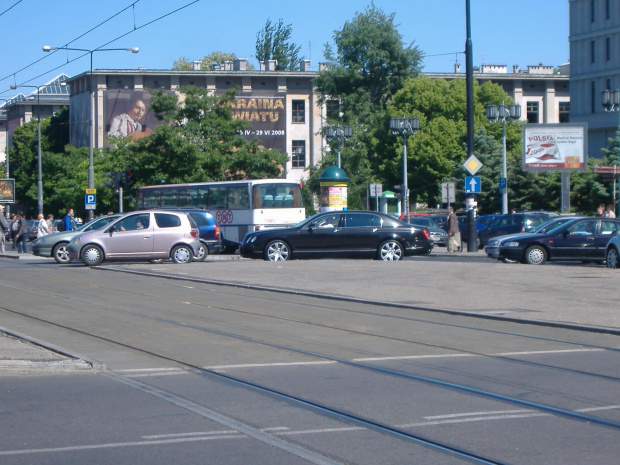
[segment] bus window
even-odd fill
[[[229,186],[228,195],[228,209],[249,209],[249,203],[248,190],[246,185],[242,185],[240,186]]]
[[[276,183],[270,184],[266,183],[253,186],[253,197],[254,203],[253,208],[303,208],[303,203],[300,188],[298,184],[288,184]]]
[[[140,207],[144,209],[156,208],[160,206],[160,197],[161,191],[153,189],[151,190],[145,190],[143,193],[143,201]]]
[[[163,190],[161,194],[161,208],[170,207],[178,207],[178,196],[179,192],[178,189],[172,189],[170,190]]]
[[[179,206],[184,206],[193,207],[197,206],[198,200],[197,196],[198,194],[196,188],[188,187],[187,188],[183,188],[179,190],[179,197],[178,201]]]
[[[208,186],[203,188],[198,188],[197,195],[197,201],[196,206],[203,209],[207,209],[208,205],[208,198],[209,190]]]
[[[226,209],[228,204],[227,200],[227,196],[228,186],[209,186],[209,193],[207,209]]]

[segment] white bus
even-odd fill
[[[159,208],[191,208],[208,210],[212,213],[222,232],[224,243],[229,248],[236,248],[241,242],[247,232],[268,228],[285,227],[296,224],[306,218],[300,184],[282,179],[252,180],[145,186],[138,189],[135,207],[136,210]]]

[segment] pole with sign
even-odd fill
[[[481,169],[483,165],[473,154],[465,161],[464,166],[466,169],[472,176],[465,178],[465,192],[470,194],[466,201],[466,205],[468,212],[468,222],[467,226],[468,230],[468,241],[467,252],[477,252],[478,248],[478,236],[475,216],[476,210],[476,200],[475,193],[480,193],[480,185],[481,187],[480,177],[473,176]]]

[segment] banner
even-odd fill
[[[259,139],[264,147],[268,149],[277,149],[283,153],[287,153],[286,146],[286,113],[285,96],[281,95],[276,96],[262,95],[254,95],[250,96],[236,96],[235,101],[230,104],[232,109],[232,118],[246,121],[250,123],[251,127],[240,134],[248,139]]]
[[[0,179],[0,203],[15,203],[15,179]]]
[[[135,140],[151,135],[155,127],[162,124],[149,109],[151,98],[150,94],[146,91],[142,90],[134,90],[117,89],[104,91],[103,100],[103,112],[105,124],[104,131],[104,136],[121,137],[130,137]],[[109,142],[107,139],[103,142],[105,147],[109,147]]]

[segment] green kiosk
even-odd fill
[[[319,179],[320,185],[320,212],[336,211],[347,210],[347,192],[349,179],[344,172],[344,171],[336,166],[332,166],[323,171]]]

